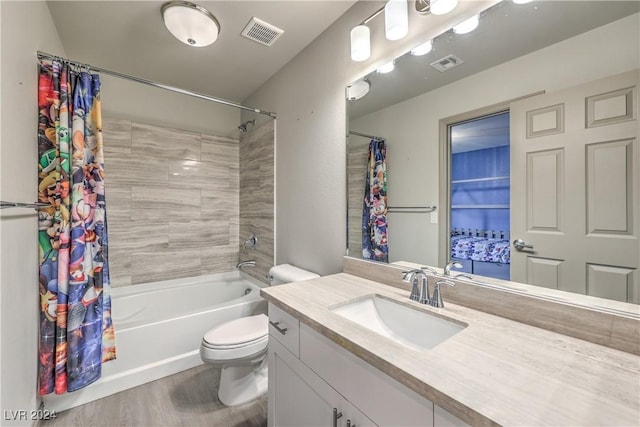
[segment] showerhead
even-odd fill
[[[242,132],[246,132],[248,124],[251,124],[255,126],[255,119],[253,120],[249,120],[240,124],[238,127],[238,129]]]

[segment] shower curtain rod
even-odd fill
[[[37,50],[37,56],[39,60],[44,59],[56,59],[78,67],[82,67],[119,78],[136,82],[178,93],[206,100],[252,112],[261,114],[276,118],[276,113],[262,110],[237,103],[236,102],[200,93],[187,90],[133,76],[81,63],[57,56],[43,52]]]
[[[350,131],[347,133],[354,135],[372,139],[383,141],[386,141],[386,138],[372,135],[370,135],[354,131]]]

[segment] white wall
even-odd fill
[[[101,78],[101,95],[103,115],[115,118],[120,118],[165,127],[204,133],[212,135],[238,138],[240,133],[237,127],[240,123],[241,114],[239,109],[205,100],[173,92],[143,84],[103,74]],[[81,62],[81,58],[70,57]]]
[[[384,25],[382,15],[371,21],[372,58],[362,64],[351,61],[349,51],[349,35],[352,28],[385,3],[365,1],[358,2],[330,27],[244,102],[277,113],[276,132],[276,263],[288,262],[324,275],[341,271],[346,239],[345,224],[346,210],[345,137],[346,127],[344,86],[428,38],[439,34],[464,18],[485,9],[497,0],[462,2],[455,12],[447,16],[419,16],[411,9],[409,25],[410,33],[405,39],[395,42],[385,41],[382,29]]]
[[[52,21],[48,8],[44,2],[1,1],[1,38],[0,61],[2,77],[1,81],[0,194],[1,200],[33,202],[37,197],[37,80],[36,50],[43,50],[59,55],[64,55],[64,50]],[[38,316],[38,275],[37,216],[34,210],[1,210],[0,225],[0,324],[0,375],[2,387],[0,393],[1,425],[32,425],[31,420],[14,421],[5,419],[5,411],[30,410],[37,408],[37,364]]]
[[[439,192],[439,120],[543,90],[547,93],[638,68],[640,50],[639,13],[492,68],[462,80],[352,121],[350,128],[387,137],[389,141],[388,158],[388,192],[390,205],[437,205]],[[403,222],[397,222],[394,230],[390,221],[390,247],[395,255],[414,262],[438,266],[438,224],[431,224],[422,216],[403,214]],[[394,247],[394,232],[397,240],[413,243],[402,248]]]

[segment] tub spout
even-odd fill
[[[256,261],[254,260],[248,260],[246,261],[242,261],[237,263],[236,268],[239,269],[243,268],[244,267],[255,267],[256,265]]]

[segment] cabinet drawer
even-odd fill
[[[269,328],[270,338],[275,338],[293,354],[297,357],[299,357],[299,321],[295,318],[273,304],[269,302]]]

